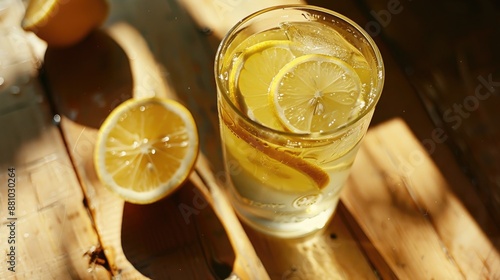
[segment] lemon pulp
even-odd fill
[[[189,111],[182,105],[172,100],[153,98],[145,99],[132,99],[123,103],[114,110],[103,123],[99,131],[94,154],[94,162],[97,173],[102,182],[121,197],[128,201],[141,204],[154,202],[166,196],[182,184],[188,177],[195,163],[198,153],[198,136],[195,123]]]
[[[294,132],[302,133],[321,132],[332,130],[347,123],[352,113],[361,92],[361,82],[354,69],[340,59],[320,54],[307,54],[294,59],[282,67],[273,79],[269,89],[269,97],[275,113],[284,126]]]

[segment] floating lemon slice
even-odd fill
[[[230,65],[233,59],[240,54],[250,47],[265,41],[278,40],[288,40],[287,36],[279,29],[276,29],[254,34],[249,37],[245,37],[248,35],[246,33],[242,33],[234,38],[226,51],[226,55],[223,56],[224,61],[223,65]]]
[[[189,111],[177,101],[155,98],[146,98],[144,99],[132,99],[123,103],[114,110],[103,123],[99,131],[95,148],[94,157],[95,168],[100,180],[115,193],[127,201],[139,204],[151,203],[164,197],[176,190],[188,177],[195,163],[198,153],[199,141],[195,122]]]
[[[268,90],[272,80],[282,67],[295,58],[294,49],[296,48],[292,42],[285,40],[271,40],[258,43],[245,49],[237,58],[229,75],[229,89],[231,98],[249,118],[268,127],[278,130],[283,130],[283,126],[275,114],[269,102]]]
[[[64,47],[77,43],[84,38],[94,29],[100,26],[106,18],[109,10],[109,6],[106,0],[30,0],[28,4],[23,20],[21,24],[25,30],[34,32],[40,38],[46,41],[49,46]]]
[[[361,81],[354,69],[343,61],[333,57],[317,54],[309,54],[298,57],[281,68],[270,85],[269,98],[279,119],[286,128],[294,132],[301,133],[321,132],[334,129],[345,124],[351,116],[361,92]]]

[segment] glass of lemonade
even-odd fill
[[[278,237],[300,237],[323,228],[332,216],[339,200],[339,194],[347,178],[362,139],[366,132],[383,87],[384,69],[380,53],[374,42],[364,30],[348,18],[329,10],[309,5],[288,5],[273,7],[254,13],[236,24],[223,39],[216,55],[215,71],[218,94],[218,108],[224,157],[228,196],[241,220],[258,230]]]

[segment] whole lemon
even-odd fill
[[[77,43],[84,39],[91,31],[97,28],[103,23],[107,16],[109,11],[109,6],[106,0],[31,0],[28,3],[25,15],[22,21],[21,25],[24,30],[33,32],[50,46],[57,47],[66,47]]]

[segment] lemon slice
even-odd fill
[[[257,33],[250,36],[251,37],[246,37],[248,34],[244,32],[240,33],[233,39],[226,52],[226,55],[223,56],[224,61],[223,65],[227,65],[231,64],[233,59],[243,52],[248,48],[257,44],[265,41],[278,40],[288,40],[286,34],[280,29],[271,29],[264,32]]]
[[[58,47],[65,47],[77,43],[87,36],[92,30],[98,27],[103,23],[107,16],[109,11],[109,6],[106,0],[30,0],[23,19],[21,25],[25,30],[34,32],[40,38],[46,41],[48,45]]]
[[[340,59],[320,54],[309,54],[298,57],[287,64],[277,73],[270,86],[269,98],[279,119],[286,128],[297,133],[321,132],[331,130],[344,125],[351,116],[361,92],[361,80],[353,68]]]
[[[198,153],[199,141],[195,122],[189,111],[179,103],[173,100],[154,98],[147,98],[143,99],[130,99],[114,109],[102,125],[99,131],[94,153],[94,162],[96,171],[100,180],[115,193],[127,201],[139,204],[151,203],[166,196],[178,188],[188,177],[195,163]]]
[[[268,92],[269,86],[275,75],[279,72],[282,67],[295,58],[293,50],[295,48],[292,42],[285,40],[271,40],[258,43],[245,49],[237,58],[229,75],[229,85],[230,95],[234,102],[239,106],[241,110],[247,114],[249,118],[268,127],[279,130],[283,130],[283,126],[275,114],[269,102]]]
[[[292,193],[301,193],[318,191],[326,187],[330,180],[329,175],[321,168],[301,158],[297,155],[286,152],[275,147],[271,144],[259,139],[247,131],[240,125],[222,126],[222,131],[225,141],[226,149],[229,162],[238,162],[238,169],[228,173],[235,182],[236,187],[245,192],[256,191],[254,187],[244,187],[251,185],[251,181],[258,180],[262,186],[265,186],[270,189]],[[227,124],[232,123],[231,121],[223,116],[223,121]]]

